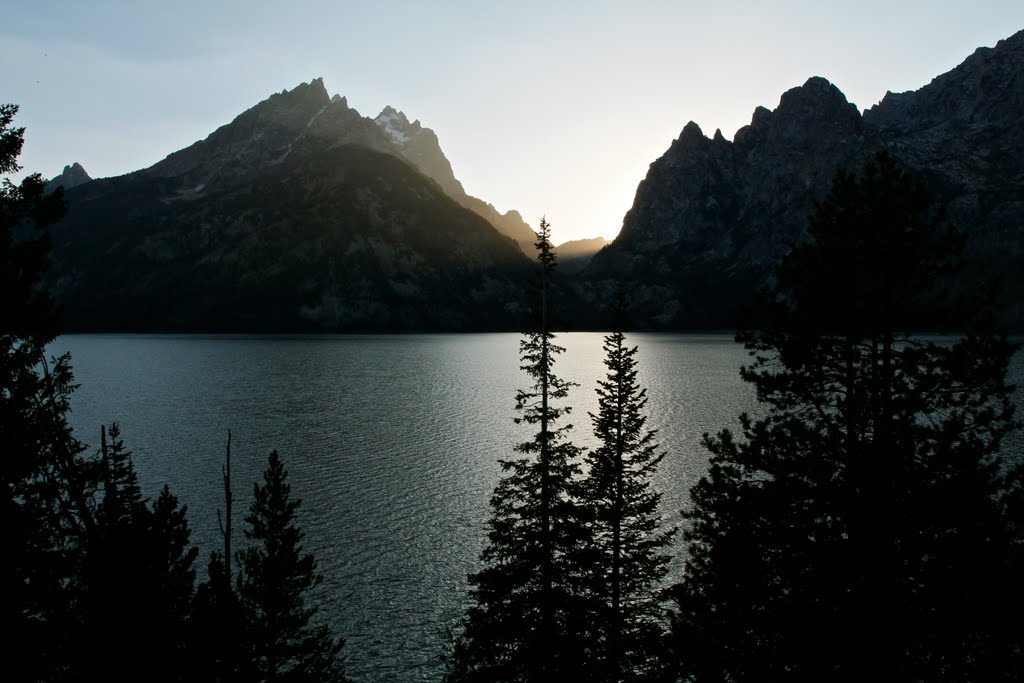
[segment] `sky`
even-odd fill
[[[917,89],[961,62],[979,46],[990,46],[1024,28],[1024,2],[1018,0],[706,1],[573,2],[564,0],[384,1],[281,2],[15,0],[5,6],[0,23],[0,100],[21,106],[14,124],[26,127],[26,143],[20,162],[25,171],[51,177],[76,160],[96,179],[142,169],[201,138],[275,92],[321,77],[330,93],[343,95],[363,116],[375,116],[388,104],[433,129],[465,190],[504,210],[517,209],[533,227],[546,215],[556,242],[595,236],[614,238],[647,170],[692,119],[710,137],[718,128],[730,140],[760,104],[774,110],[782,93],[814,76],[825,76],[862,110],[878,102],[886,93]]]

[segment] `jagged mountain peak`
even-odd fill
[[[811,76],[802,85],[792,88],[784,93],[780,100],[780,106],[784,106],[787,99],[797,97],[809,97],[821,100],[834,99],[846,105],[847,99],[840,89],[825,77],[819,76]]]
[[[752,146],[762,139],[769,127],[772,116],[772,111],[763,106],[757,106],[754,111],[751,118],[751,123],[738,129],[733,138],[734,143],[741,146]]]
[[[386,105],[380,113],[375,119],[377,121],[396,121],[404,125],[409,125],[409,121],[408,118],[404,112],[396,109],[390,105]]]
[[[323,81],[323,77],[316,77],[310,81],[309,86],[314,89],[322,91],[326,95],[327,91]]]
[[[272,95],[246,110],[202,140],[172,154],[152,166],[129,176],[163,179],[167,202],[195,198],[200,194],[246,185],[268,170],[295,158],[328,149],[353,145],[398,157],[435,182],[453,199],[483,217],[503,233],[522,245],[532,241],[533,233],[517,214],[499,214],[487,203],[467,195],[442,150],[436,134],[417,120],[410,121],[404,112],[388,105],[374,118],[365,117],[349,106],[346,98],[339,95],[329,96],[322,77]]]
[[[674,166],[680,163],[684,163],[687,158],[700,155],[702,150],[711,142],[705,135],[699,125],[693,121],[689,121],[671,145],[666,157],[671,157],[670,165]]]
[[[408,120],[405,114],[390,105],[386,105],[382,111],[375,117],[375,121],[387,121],[394,120],[408,124]]]
[[[773,113],[772,122],[773,127],[782,127],[795,136],[800,136],[801,132],[812,135],[820,134],[817,129],[823,121],[829,121],[835,129],[857,130],[860,126],[861,116],[856,106],[848,101],[845,95],[827,79],[815,76],[808,79],[803,85],[790,89],[781,96],[779,105]]]
[[[760,127],[762,128],[767,126],[771,118],[772,111],[763,106],[757,106],[752,114],[750,126],[756,128]]]
[[[411,123],[405,113],[388,105],[381,112],[373,121],[398,145],[405,145],[422,133],[432,136],[436,145],[436,135],[429,129],[423,128],[418,120]]]
[[[51,193],[59,187],[63,187],[65,191],[91,181],[91,177],[80,163],[74,162],[73,164],[65,166],[61,174],[53,178],[46,183],[44,190],[47,194]]]
[[[337,94],[329,95],[322,76],[272,95],[246,110],[202,140],[170,156],[139,174],[178,180],[177,193],[200,186],[209,188],[235,185],[263,169],[280,163],[304,149],[320,149],[353,144],[388,153],[403,159],[437,182],[452,196],[458,199],[465,193],[440,147],[436,134],[417,120],[411,122],[405,113],[389,105],[375,118],[364,117],[349,106],[346,98]]]
[[[309,122],[311,114],[331,104],[331,98],[327,91],[322,78],[316,78],[308,83],[302,83],[290,90],[284,90],[262,101],[236,118],[236,122],[243,117],[255,115],[273,119],[286,126],[296,128]]]
[[[687,138],[703,138],[705,137],[699,125],[693,121],[689,121],[683,129],[680,135],[680,140]]]
[[[281,94],[296,96],[299,95],[307,95],[313,98],[324,101],[330,101],[330,96],[327,90],[322,77],[317,77],[312,79],[309,83],[302,83],[290,90],[284,89]]]
[[[756,107],[752,115],[750,124],[740,129],[734,137],[738,140],[750,133],[762,133],[773,126],[783,125],[795,131],[803,122],[830,117],[839,122],[849,125],[860,120],[860,115],[855,105],[849,102],[840,89],[823,77],[815,76],[810,78],[802,85],[791,88],[782,94],[778,105],[774,111],[762,106]]]

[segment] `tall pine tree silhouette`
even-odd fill
[[[646,428],[646,390],[637,384],[637,347],[625,344],[626,305],[624,292],[619,291],[612,306],[613,332],[604,338],[606,378],[598,382],[598,413],[590,416],[600,446],[587,453],[588,473],[582,488],[582,500],[590,508],[593,527],[595,581],[594,590],[598,606],[593,620],[599,627],[600,648],[594,653],[602,681],[649,680],[660,675],[665,618],[660,581],[665,577],[670,556],[665,550],[675,533],[675,528],[663,529],[658,510],[660,494],[653,489],[651,480],[664,456],[655,441],[656,432]]]
[[[131,458],[114,425],[96,457],[83,457],[85,447],[75,438],[67,419],[74,384],[69,355],[47,359],[46,350],[59,331],[59,310],[41,283],[48,265],[49,241],[46,229],[66,211],[61,191],[45,196],[42,178],[29,174],[17,187],[5,178],[0,188],[0,454],[0,544],[5,554],[0,566],[0,638],[9,654],[4,673],[9,680],[133,680],[156,660],[162,665],[147,676],[157,681],[182,679],[184,672],[184,625],[192,595],[194,550],[189,548],[189,531],[184,510],[166,488],[152,504],[143,498]],[[0,104],[0,173],[16,172],[25,130],[11,126],[18,107]]]
[[[682,583],[678,586],[674,641],[683,675],[695,681],[752,680],[827,681],[904,680],[951,681],[1020,680],[1022,643],[1020,621],[1008,619],[1024,607],[1020,585],[1022,535],[1020,469],[1000,462],[1000,441],[1015,426],[1005,372],[1014,348],[980,319],[956,342],[941,343],[907,332],[948,305],[935,293],[941,277],[955,271],[964,243],[930,205],[929,197],[888,156],[880,155],[861,178],[842,172],[810,223],[810,241],[793,249],[778,268],[776,279],[739,335],[754,359],[741,375],[755,386],[763,417],[741,416],[742,438],[727,430],[704,440],[712,455],[709,473],[692,489],[685,533],[689,551]]]
[[[187,621],[193,595],[195,572],[192,566],[198,551],[190,546],[190,533],[185,511],[166,486],[152,504],[143,497],[130,452],[123,442],[118,424],[102,430],[98,472],[100,482],[92,497],[96,500],[92,515],[96,529],[77,550],[78,570],[73,577],[75,628],[69,640],[74,646],[73,663],[66,675],[69,680],[131,681],[157,661],[162,665],[146,675],[153,681],[181,681],[187,678]]]
[[[74,621],[70,583],[77,564],[75,554],[85,536],[91,533],[94,525],[85,485],[94,477],[79,456],[86,448],[75,439],[66,418],[74,385],[69,356],[46,359],[47,347],[59,333],[59,309],[40,283],[48,265],[49,241],[46,229],[63,215],[66,206],[59,192],[46,196],[41,176],[32,173],[16,185],[5,177],[0,185],[0,454],[0,548],[4,549],[0,569],[0,637],[7,655],[4,674],[11,681],[37,680],[59,676],[69,665],[67,651],[69,629]],[[0,175],[21,170],[17,160],[24,144],[24,129],[12,126],[18,106],[0,104]]]
[[[304,534],[295,523],[295,514],[301,500],[292,498],[286,472],[277,452],[272,451],[261,483],[254,486],[254,500],[246,519],[245,536],[253,545],[237,553],[239,569],[237,592],[242,612],[244,653],[247,659],[241,666],[241,680],[304,682],[345,682],[340,654],[345,641],[335,639],[326,625],[315,625],[310,622],[319,609],[306,605],[306,594],[322,580],[312,554],[304,553],[301,544]]]
[[[549,327],[551,277],[556,265],[548,223],[542,219],[537,238],[539,280],[535,286],[531,327],[520,342],[521,366],[533,383],[516,394],[517,423],[536,429],[533,437],[515,448],[524,457],[500,461],[504,473],[491,498],[492,515],[489,522],[488,543],[481,557],[484,567],[469,577],[474,604],[469,610],[453,649],[447,681],[563,681],[582,677],[590,662],[588,646],[591,626],[583,576],[590,569],[582,564],[580,556],[589,531],[576,500],[581,450],[567,439],[571,425],[556,425],[571,409],[560,403],[573,385],[554,374],[554,359],[565,350],[556,344]]]

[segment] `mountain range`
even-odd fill
[[[68,329],[153,331],[516,329],[523,285],[529,278],[534,234],[515,210],[501,214],[485,201],[466,194],[433,132],[390,106],[373,118],[362,116],[318,79],[269,97],[198,142],[145,169],[119,177],[89,181],[81,166],[68,167],[59,178],[71,206],[67,218],[55,227],[51,285],[65,306]],[[805,235],[807,220],[840,168],[859,170],[878,150],[887,150],[930,189],[953,223],[968,234],[970,277],[1001,277],[1003,321],[1020,329],[1024,320],[1024,124],[1024,31],[969,56],[961,65],[917,91],[892,94],[862,113],[830,82],[817,76],[783,94],[774,111],[760,106],[730,142],[718,130],[710,138],[691,121],[642,179],[619,235],[610,245],[595,241],[563,245],[560,290],[569,327],[603,328],[600,308],[620,281],[630,289],[636,326],[651,329],[732,328],[736,309],[767,281],[777,260]]]

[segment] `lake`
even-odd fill
[[[530,439],[530,428],[513,424],[515,391],[529,385],[518,361],[519,334],[476,334],[468,335],[333,336],[71,335],[58,339],[51,352],[70,351],[79,389],[73,397],[71,421],[79,438],[96,449],[101,423],[119,422],[147,495],[154,495],[165,482],[188,507],[194,543],[202,549],[197,575],[205,579],[207,553],[221,544],[216,511],[223,506],[221,467],[230,428],[236,517],[236,544],[240,544],[242,520],[271,450],[277,449],[287,467],[293,495],[303,499],[298,518],[306,534],[305,548],[315,554],[325,578],[315,597],[336,635],[346,637],[347,671],[355,681],[437,681],[441,675],[442,627],[455,624],[467,605],[466,573],[477,570],[491,493],[500,475],[499,459],[513,457],[515,444]],[[657,476],[665,518],[676,523],[690,488],[706,470],[707,455],[700,445],[701,434],[736,425],[736,415],[756,408],[753,392],[737,375],[748,355],[726,335],[632,334],[628,342],[639,346],[639,381],[649,392],[648,416],[666,456]],[[604,373],[601,333],[570,333],[557,337],[566,350],[555,365],[557,375],[578,383],[568,399],[575,443],[593,446],[588,413],[597,410],[595,383]],[[1021,355],[1017,355],[1014,376],[1024,376]]]

